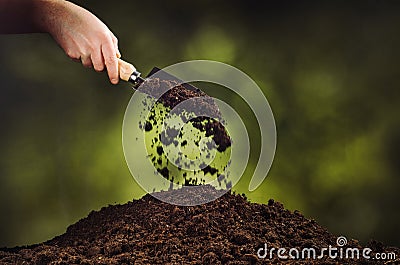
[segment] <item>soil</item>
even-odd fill
[[[271,260],[268,256],[264,259],[258,258],[257,251],[268,243],[268,249],[281,247],[298,249],[314,247],[320,249],[329,245],[336,246],[337,235],[334,235],[315,221],[305,218],[299,211],[286,211],[281,203],[270,200],[266,205],[249,202],[245,196],[229,193],[210,203],[189,207],[180,207],[162,202],[149,195],[122,205],[107,206],[98,211],[91,212],[87,217],[68,227],[66,233],[46,242],[31,246],[0,249],[0,264],[7,264],[399,264],[400,260],[384,263],[372,261],[345,259],[330,259],[326,257],[322,259],[299,261],[278,259],[276,252]],[[372,240],[367,246],[373,250],[371,254],[377,252],[393,252],[400,258],[400,248],[388,247]],[[180,196],[180,190],[160,192],[163,197]],[[345,247],[362,248],[357,240],[349,240]],[[209,185],[203,185],[204,194],[211,194],[217,191]]]
[[[228,151],[227,150],[231,145],[231,139],[223,124],[224,123],[220,111],[213,98],[209,96],[199,89],[187,83],[183,83],[179,80],[161,71],[154,77],[149,77],[136,89],[150,96],[142,102],[144,106],[149,108],[149,114],[146,121],[143,121],[138,124],[139,128],[147,132],[155,131],[156,135],[152,141],[151,148],[155,148],[155,152],[149,152],[149,158],[157,171],[165,178],[174,183],[189,186],[201,184],[205,184],[206,180],[201,177],[207,174],[215,178],[223,175],[220,184],[228,188],[232,186],[231,181],[217,168],[206,164],[188,174],[183,170],[189,167],[188,160],[184,160],[180,158],[174,161],[174,165],[170,165],[163,147],[168,146],[173,144],[175,149],[188,144],[181,131],[176,128],[167,128],[162,133],[160,127],[164,122],[162,115],[157,113],[154,102],[154,97],[160,103],[167,108],[167,112],[177,114],[184,124],[189,123],[207,138],[212,139],[213,143],[209,142],[206,146],[206,150],[202,150],[203,155],[210,154],[212,149],[221,154]],[[199,148],[202,138],[200,134],[196,137],[192,136],[190,140]],[[177,170],[170,169],[176,165]],[[227,165],[218,165],[223,168]],[[182,157],[185,154],[179,153]]]
[[[229,136],[221,123],[215,120],[205,124],[200,123],[210,117],[217,117],[221,120],[222,118],[219,110],[212,97],[209,96],[199,89],[189,84],[184,83],[182,84],[176,80],[167,80],[159,78],[147,78],[139,90],[156,98],[165,106],[171,109],[175,108],[180,103],[191,98],[198,98],[190,107],[190,112],[194,112],[197,118],[193,119],[194,126],[200,130],[206,132],[206,136],[213,136],[213,138],[218,147],[218,151],[222,152],[232,144]],[[151,130],[151,124],[146,124],[146,131]]]

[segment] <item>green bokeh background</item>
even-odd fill
[[[270,198],[283,202],[288,209],[298,209],[337,234],[364,241],[373,238],[391,245],[400,245],[399,228],[400,174],[400,50],[400,1],[270,1],[261,5],[261,1],[170,1],[157,3],[153,1],[93,1],[76,1],[96,14],[118,35],[122,56],[145,73],[155,66],[164,67],[181,61],[195,59],[210,59],[232,64],[245,72],[257,82],[270,102],[277,124],[278,142],[276,156],[268,177],[260,188],[253,192],[247,191],[250,176],[257,160],[260,134],[257,130],[257,124],[249,109],[236,96],[221,89],[207,90],[212,96],[221,97],[246,118],[253,150],[249,170],[234,190],[246,194],[253,202],[265,202]],[[47,34],[43,34],[0,36],[1,120],[0,143],[0,247],[38,243],[64,232],[67,226],[107,204],[124,203],[145,194],[132,179],[124,159],[121,141],[123,115],[131,94],[128,84],[122,82],[116,86],[109,84],[105,73],[97,73],[71,61]]]

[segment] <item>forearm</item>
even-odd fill
[[[0,0],[0,33],[22,33],[51,32],[56,24],[54,20],[60,18],[62,18],[64,10],[68,8],[67,6],[73,4],[63,0]]]

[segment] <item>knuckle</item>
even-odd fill
[[[118,42],[118,38],[117,37],[113,35],[112,38],[113,41],[116,45]]]
[[[77,55],[74,51],[70,50],[66,50],[65,52],[68,57],[72,59],[79,59],[79,55],[78,57]]]
[[[105,58],[106,60],[107,65],[113,65],[117,63],[117,57],[115,56],[108,56]]]
[[[100,38],[104,40],[107,40],[109,37],[109,32],[107,30],[103,30],[98,33]]]
[[[84,58],[90,58],[91,56],[91,52],[84,50],[86,51],[81,52],[81,57]]]
[[[88,68],[91,68],[93,65],[92,60],[91,62],[90,58],[86,57],[82,57],[81,60],[82,61],[82,65]]]

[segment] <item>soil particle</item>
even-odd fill
[[[144,128],[146,132],[147,131],[151,131],[152,129],[152,124],[151,123],[147,121]]]
[[[249,202],[244,196],[228,193],[211,203],[189,207],[183,207],[167,204],[147,195],[139,200],[134,200],[123,205],[106,206],[99,211],[92,211],[87,217],[68,227],[66,233],[46,242],[32,246],[0,249],[0,264],[198,264],[366,264],[399,264],[395,262],[379,263],[362,260],[334,260],[326,258],[318,260],[286,260],[278,259],[276,253],[273,258],[260,259],[257,255],[257,250],[268,243],[268,248],[295,248],[336,246],[337,236],[330,233],[316,222],[306,218],[301,213],[285,210],[281,203],[270,200],[267,205]],[[375,252],[393,252],[400,256],[400,250],[372,240],[367,246]],[[179,190],[160,192],[165,198],[179,195]],[[357,240],[349,240],[346,246],[351,247],[362,248]],[[219,192],[207,185],[202,185],[203,190],[211,194]]]

